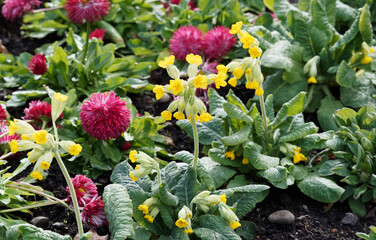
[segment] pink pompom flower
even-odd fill
[[[65,3],[65,7],[69,20],[77,24],[82,24],[84,19],[85,20],[92,23],[98,20],[102,19],[108,14],[110,7],[111,3],[107,0],[67,0]]]
[[[188,6],[189,6],[191,10],[195,9],[196,7],[195,3],[191,0],[188,2]],[[171,0],[170,3],[176,5],[180,4],[181,0]],[[164,4],[165,8],[169,7],[169,5],[170,4],[166,3]]]
[[[26,115],[22,118],[25,120],[32,120],[33,122],[32,124],[34,128],[40,128],[35,124],[40,125],[44,123],[42,122],[46,122],[48,126],[52,126],[51,113],[51,106],[49,103],[38,100],[36,101],[32,101],[29,103],[29,107],[24,109],[24,114]],[[60,118],[64,117],[63,116],[63,112],[59,117]]]
[[[13,140],[17,140],[21,139],[19,135],[18,134],[14,134],[11,136],[9,136],[9,134],[6,135],[0,138],[0,145],[5,143],[6,144],[8,145],[9,142]],[[4,134],[4,133],[8,132],[8,130],[7,121],[0,121],[0,135]]]
[[[6,112],[0,104],[0,123],[7,118],[7,116]]]
[[[185,61],[187,55],[191,53],[196,55],[200,55],[202,47],[202,33],[197,27],[191,26],[181,26],[174,32],[172,37],[169,42],[170,44],[170,49],[173,54],[178,60]]]
[[[126,106],[126,102],[124,102],[113,92],[106,92],[104,93],[95,93],[91,95],[90,99],[85,101],[82,105],[80,114],[81,124],[86,132],[92,136],[97,139],[106,140],[119,137],[121,134],[127,130],[130,120],[130,111]]]
[[[26,12],[31,11],[36,5],[38,8],[41,3],[41,1],[35,0],[5,0],[1,11],[4,18],[10,21],[14,21],[17,18],[22,18],[22,17],[25,13]]]
[[[76,194],[77,199],[79,204],[79,206],[84,206],[92,200],[98,194],[96,185],[95,185],[91,179],[86,177],[85,175],[77,175],[73,178],[71,178]],[[66,191],[68,194],[68,196],[66,200],[71,203],[71,196],[70,192],[69,187],[66,187]]]
[[[38,75],[43,75],[47,70],[46,59],[44,54],[41,54],[39,53],[32,57],[28,63],[28,70],[32,72],[33,74]]]
[[[103,40],[105,33],[106,32],[105,29],[96,29],[90,33],[89,38],[89,39],[96,38]]]
[[[232,49],[233,45],[237,42],[235,37],[231,34],[229,32],[230,29],[226,27],[222,26],[217,26],[212,29],[205,34],[203,38],[202,50],[207,58],[212,60],[215,59],[220,59],[224,56]]]
[[[92,198],[90,202],[85,205],[82,212],[81,217],[83,221],[84,222],[91,227],[97,228],[108,224],[106,217],[106,215],[104,209],[104,204],[100,197],[97,196],[99,195],[97,195]]]

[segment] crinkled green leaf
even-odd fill
[[[308,175],[308,171],[307,167],[306,167],[302,165],[291,165],[288,170],[291,175],[298,181],[303,179]]]
[[[206,214],[208,215],[202,215],[198,220],[198,222],[197,227],[194,228],[194,232],[200,239],[209,240],[241,240],[241,239],[234,231],[224,219],[218,216],[210,215]]]
[[[167,188],[165,184],[166,183],[162,183],[159,187],[158,194],[160,198],[161,201],[167,205],[172,206],[176,206],[178,204],[179,200],[175,195],[171,194],[169,190]]]
[[[286,142],[295,141],[301,139],[310,134],[313,134],[317,132],[318,130],[318,129],[313,122],[308,122],[298,128],[293,130],[293,131],[286,133],[282,136],[280,137],[279,141],[282,142]]]
[[[328,96],[321,100],[321,105],[317,112],[317,117],[321,127],[324,131],[333,130],[338,130],[338,126],[336,124],[334,120],[334,115],[336,111],[337,110],[343,107],[343,106],[340,101],[335,100],[331,97],[328,97]]]
[[[223,143],[227,146],[235,146],[240,144],[244,142],[248,139],[248,135],[250,134],[251,128],[252,125],[245,125],[243,128],[229,136],[222,137],[222,139]]]
[[[257,175],[263,177],[269,181],[276,182],[284,180],[287,176],[288,172],[286,168],[282,166],[276,166],[272,168],[257,172]]]
[[[164,222],[169,229],[171,229],[175,226],[174,215],[174,210],[171,208],[172,207],[167,205],[162,202],[160,202],[158,205],[159,211],[160,209],[160,214]],[[161,201],[163,199],[163,196],[160,196]]]
[[[111,240],[116,240],[125,239],[130,236],[134,234],[132,215],[133,217],[133,205],[127,190],[123,185],[117,184],[110,184],[105,187],[103,195],[103,201],[105,205],[105,209],[106,217],[108,221],[109,225],[109,229],[111,233]]]
[[[336,77],[336,81],[340,86],[345,87],[351,87],[356,81],[356,77],[353,68],[349,67],[346,61],[342,61],[337,71]]]
[[[214,191],[215,189],[215,185],[210,173],[207,170],[200,162],[197,166],[197,174],[201,181],[202,182],[203,182],[210,191]]]
[[[278,126],[286,116],[292,116],[302,112],[304,109],[305,101],[305,97],[306,93],[305,92],[301,92],[289,101],[283,104],[281,108],[277,114],[275,118],[271,124],[274,128]]]
[[[195,170],[190,166],[189,166],[186,171],[185,173],[180,179],[177,184],[175,194],[179,199],[179,206],[183,206],[184,205],[189,206],[190,203],[194,196],[195,197],[199,192],[199,184],[197,180],[197,176]]]
[[[352,197],[348,199],[349,205],[352,211],[353,212],[357,215],[361,217],[365,217],[365,216],[367,212],[365,205],[360,199],[355,199]]]
[[[215,148],[213,148],[209,150],[209,157],[214,161],[223,165],[228,166],[239,167],[241,166],[241,162],[236,160],[237,159],[232,160],[224,156],[225,152],[223,150]]]
[[[236,119],[241,120],[247,123],[252,123],[252,119],[248,116],[246,112],[245,112],[238,106],[234,104],[227,102],[226,101],[223,105],[223,107],[226,112],[232,119]]]
[[[225,101],[226,103],[226,100],[221,96],[218,93],[214,88],[209,88],[208,91],[209,103],[209,107],[211,115],[223,118],[227,116],[227,115],[222,106]]]
[[[227,97],[227,102],[231,103],[239,107],[243,112],[247,112],[248,110],[241,100],[235,95],[231,89],[230,88],[229,92],[226,97]]]
[[[362,9],[361,11],[359,23],[359,30],[362,36],[363,40],[364,41],[368,44],[371,45],[373,36],[372,37],[373,32],[372,28],[371,15],[369,7],[367,3],[366,3]]]
[[[224,166],[214,161],[209,157],[204,157],[204,158],[199,159],[200,165],[204,166],[210,175],[214,183],[215,189],[219,188],[221,186],[225,183],[236,174],[236,171],[231,168],[227,167]]]
[[[186,234],[182,229],[176,227],[175,229],[174,227],[170,236],[161,235],[163,236],[159,237],[159,240],[189,240],[188,234]]]
[[[36,240],[34,239],[43,240],[71,240],[71,237],[68,235],[63,236],[49,230],[44,230],[33,225],[26,223],[24,224],[18,224],[10,226],[7,230],[6,235],[6,239],[11,239]]]
[[[279,158],[275,157],[268,156],[260,153],[260,150],[255,143],[250,142],[245,146],[244,151],[244,157],[250,160],[250,164],[254,167],[259,170],[264,170],[278,165],[279,163]]]
[[[257,232],[255,223],[248,221],[240,221],[241,227],[238,228],[234,231],[240,236],[244,238],[242,239],[255,239],[257,236]]]
[[[371,82],[376,80],[376,75],[370,72],[365,72],[357,77],[357,81],[353,85],[353,86],[348,88],[342,87],[340,89],[340,97],[342,102],[344,106],[348,106],[354,108],[359,108],[364,106],[369,103],[376,104],[376,100],[373,96],[376,94],[376,90],[375,85]]]

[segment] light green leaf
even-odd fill
[[[112,145],[111,145],[107,142],[106,141],[102,141],[102,149],[104,154],[106,158],[110,159],[115,162],[120,162],[122,159],[122,152],[116,147]]]
[[[340,37],[330,49],[330,51],[333,51],[337,49],[337,48],[341,48],[345,45],[349,43],[355,38],[359,31],[359,25],[360,13],[359,13],[355,20],[347,31],[341,36]]]
[[[71,237],[68,235],[63,236],[49,230],[44,230],[33,225],[26,223],[24,224],[18,224],[10,226],[7,230],[6,235],[6,239],[12,239],[17,240],[15,239],[32,240],[36,239],[41,240],[71,240]]]
[[[321,105],[317,112],[317,117],[321,127],[324,131],[333,130],[338,130],[338,126],[336,124],[334,120],[334,115],[336,111],[337,110],[343,107],[343,106],[340,101],[335,100],[331,97],[328,96],[321,100]]]
[[[174,228],[175,224],[174,218],[174,214],[175,216],[173,208],[170,208],[172,207],[165,204],[161,201],[158,206],[160,212],[159,212],[162,218],[164,223],[165,223],[167,227],[171,229]],[[161,195],[160,198],[162,201],[163,197]]]
[[[326,203],[333,203],[338,201],[345,190],[334,182],[333,181],[326,178],[320,177],[316,175],[309,175],[300,182],[298,184],[299,189],[305,194],[310,197],[318,201]]]
[[[252,142],[248,142],[244,149],[244,157],[251,160],[250,163],[252,166],[259,170],[263,170],[277,166],[279,163],[279,158],[275,157],[273,157],[261,154],[259,146]]]
[[[188,166],[188,167],[184,175],[182,176],[177,184],[175,194],[179,199],[179,206],[183,206],[184,205],[189,206],[190,203],[194,196],[195,197],[199,192],[199,184],[197,180],[197,176],[195,170],[191,167],[193,166]]]
[[[209,107],[211,115],[223,118],[227,116],[227,115],[223,108],[223,103],[227,101],[221,96],[218,93],[214,88],[209,88],[208,91],[209,103]]]
[[[176,206],[178,204],[179,200],[175,195],[171,194],[169,190],[167,188],[165,183],[161,183],[159,187],[158,194],[160,198],[161,201],[167,205],[172,206]]]
[[[301,92],[289,101],[283,104],[281,108],[277,114],[271,125],[275,128],[281,123],[284,118],[288,116],[292,116],[302,112],[304,109],[305,101],[305,97],[306,93],[305,92]]]
[[[203,182],[210,191],[214,191],[215,189],[215,185],[213,180],[211,176],[212,176],[206,168],[200,163],[197,166],[197,174],[201,181],[202,182]]]
[[[238,106],[234,104],[227,102],[226,101],[223,105],[223,107],[226,112],[232,119],[236,119],[241,120],[247,123],[252,123],[252,119],[248,116],[246,112],[245,112]]]
[[[209,173],[214,183],[216,189],[223,185],[225,183],[236,174],[236,171],[231,168],[226,167],[214,161],[209,157],[204,157],[199,160],[200,164],[200,165],[204,166]]]
[[[209,240],[241,240],[241,239],[234,231],[224,219],[218,216],[210,215],[206,214],[208,215],[202,215],[198,220],[198,227],[194,227],[194,232],[200,239]]]
[[[159,239],[160,240],[189,240],[189,238],[187,234],[181,229],[178,228],[174,228],[172,231],[171,235],[169,236],[162,235]]]
[[[228,102],[237,106],[244,112],[248,112],[248,110],[241,100],[235,95],[231,89],[230,88],[229,92],[226,97],[227,97],[227,102]]]
[[[348,106],[354,108],[359,108],[364,106],[369,103],[376,104],[376,100],[373,96],[376,94],[376,90],[375,86],[372,81],[376,80],[375,74],[370,72],[366,72],[357,77],[357,81],[353,86],[349,88],[341,87],[340,90],[340,95],[341,101],[344,106]]]
[[[211,159],[216,162],[226,166],[240,167],[241,166],[241,162],[236,160],[230,160],[230,159],[225,157],[224,155],[225,153],[223,150],[215,148],[211,148],[208,154]],[[253,158],[249,158],[247,159],[251,159]]]
[[[366,213],[367,213],[366,210],[365,204],[359,199],[355,199],[352,197],[350,197],[348,201],[349,203],[349,205],[352,211],[353,212],[357,215],[361,217],[365,217]]]
[[[291,175],[298,181],[303,179],[308,175],[308,171],[307,167],[306,167],[302,165],[291,165],[288,170]]]
[[[262,65],[271,68],[283,69],[290,72],[294,69],[294,66],[299,66],[303,67],[302,62],[302,53],[303,49],[301,47],[292,45],[289,41],[278,41],[277,43],[273,44],[271,48],[267,49],[263,54],[261,59]]]
[[[248,140],[248,135],[250,134],[251,128],[252,125],[246,125],[238,131],[229,136],[222,137],[222,139],[223,143],[227,146],[235,146],[240,144]]]
[[[111,182],[115,183],[120,184],[126,187],[128,191],[130,191],[134,189],[136,190],[143,191],[143,189],[135,182],[130,178],[129,174],[133,169],[129,164],[127,161],[120,162],[122,163],[117,164],[112,173],[110,178]]]
[[[282,166],[278,166],[257,172],[257,176],[258,175],[265,178],[266,179],[271,182],[278,182],[284,180],[287,176],[288,172],[286,168]]]
[[[288,142],[295,141],[301,139],[310,134],[312,134],[317,133],[318,129],[313,122],[308,122],[291,131],[283,135],[279,140],[281,142]]]
[[[367,3],[366,3],[362,9],[361,11],[359,23],[359,30],[362,36],[363,40],[364,41],[368,44],[371,45],[373,36],[372,35],[373,31],[372,28],[371,15],[369,7]]]
[[[356,81],[356,77],[353,68],[349,67],[346,61],[342,61],[337,71],[336,77],[336,81],[340,86],[345,87],[351,87]]]
[[[127,190],[123,185],[117,184],[110,184],[105,187],[103,195],[103,201],[105,205],[105,209],[106,217],[108,221],[109,225],[109,229],[111,233],[111,240],[121,240],[133,235],[134,233],[132,216],[133,212],[132,200],[131,200]]]

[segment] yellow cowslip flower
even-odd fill
[[[47,170],[50,168],[50,163],[45,161],[42,161],[40,165],[42,169]]]
[[[154,220],[152,216],[148,215],[145,215],[144,217],[148,222],[153,223],[153,219]]]
[[[161,98],[164,94],[164,86],[160,85],[155,85],[154,89],[153,87],[153,91],[156,95],[156,98],[157,100]]]
[[[137,164],[135,168],[135,170],[141,169],[140,168],[140,164]]]
[[[242,25],[243,24],[242,21],[239,21],[234,24],[232,24],[231,29],[229,32],[231,34],[236,34],[240,32]]]
[[[188,226],[188,222],[184,219],[183,218],[179,218],[175,223],[176,226],[180,228],[184,228]]]
[[[214,81],[217,89],[219,89],[220,87],[224,87],[228,84],[225,81],[225,80],[227,77],[228,76],[224,73],[222,72],[220,72],[215,76]]]
[[[207,89],[207,76],[205,75],[199,74],[194,78],[193,83],[196,88]]]
[[[369,49],[371,54],[374,53],[375,50],[372,48]]]
[[[243,71],[241,67],[238,67],[233,70],[233,74],[235,78],[240,79],[242,77],[243,73]]]
[[[250,54],[252,58],[256,58],[261,56],[261,52],[259,48],[256,46],[249,48],[249,54]]]
[[[264,95],[264,90],[260,87],[258,87],[255,92],[255,95],[260,96]]]
[[[135,150],[131,150],[129,155],[129,159],[130,159],[132,163],[135,163],[137,160],[136,156],[134,155],[139,153]]]
[[[240,221],[235,221],[237,222],[232,222],[230,225],[231,228],[235,230],[237,228],[241,226],[242,225],[238,222]]]
[[[23,134],[21,136],[22,141],[23,140],[30,140],[30,139],[27,135]]]
[[[232,160],[236,159],[235,158],[235,156],[234,151],[229,151],[224,154],[224,155],[226,158],[230,158]]]
[[[246,74],[251,74],[252,70],[249,68],[246,69]]]
[[[199,119],[199,116],[196,114],[194,115],[195,121],[196,123]],[[190,123],[191,121],[192,116],[188,116],[187,119],[189,119]]]
[[[195,55],[191,53],[190,55],[189,53],[186,57],[186,61],[190,64],[194,64],[194,63],[198,66],[202,63],[202,59],[201,56],[197,55]]]
[[[168,121],[169,119],[170,121],[172,117],[172,113],[166,110],[164,110],[161,114],[161,115],[164,119]]]
[[[32,135],[33,140],[38,144],[45,144],[47,141],[47,131],[45,130],[41,130],[34,132]]]
[[[38,180],[43,180],[43,178],[42,174],[37,171],[35,171],[31,173],[30,176],[35,179]]]
[[[301,147],[298,147],[298,149],[294,151],[293,161],[295,165],[296,164],[300,162],[301,161],[305,161],[303,162],[307,161],[307,159],[304,155],[300,153],[301,151]]]
[[[71,145],[69,148],[69,153],[72,155],[77,156],[82,150],[82,146],[79,144],[73,144],[75,145]]]
[[[176,79],[174,80],[170,80],[170,85],[169,83],[168,89],[172,90],[174,95],[177,95],[184,90],[184,88],[181,80],[180,79]]]
[[[187,228],[183,231],[188,234],[192,234],[193,232],[194,231],[190,228]]]
[[[243,36],[239,39],[243,44],[243,48],[246,49],[250,48],[253,43],[255,42],[255,38],[248,33],[246,32],[245,32],[241,35]]]
[[[237,83],[237,78],[235,77],[233,77],[229,79],[228,84],[229,84],[233,87],[236,87]]]
[[[15,134],[15,131],[18,129],[20,129],[14,121],[10,121],[10,127],[9,125],[8,130],[9,136],[13,136],[11,135]]]
[[[317,81],[315,77],[313,76],[312,76],[308,79],[307,83],[310,84],[317,84]]]
[[[55,91],[54,95],[54,99],[57,101],[66,102],[68,98],[69,97],[63,94],[59,93],[56,93]]]
[[[139,179],[137,177],[133,176],[133,170],[132,172],[131,170],[129,175],[133,181],[137,181]]]
[[[18,151],[19,147],[16,140],[12,139],[14,140],[12,140],[9,142],[10,148],[12,153],[16,153]]]
[[[247,82],[246,84],[246,88],[249,89],[255,89],[259,88],[259,85],[257,81],[250,81],[252,82]]]
[[[184,120],[185,118],[185,117],[184,113],[178,112],[176,112],[172,115],[178,120]]]
[[[373,61],[374,60],[370,57],[366,55],[362,58],[361,63],[363,64],[367,64]]]
[[[245,165],[249,164],[249,160],[247,158],[243,158],[242,160],[242,164]]]
[[[213,118],[209,113],[205,112],[201,114],[199,118],[199,119],[201,123],[204,122],[208,122],[212,120]]]
[[[220,198],[221,202],[225,203],[225,205],[227,201],[226,196],[227,195],[223,194],[219,196],[221,197]]]
[[[146,214],[144,215],[148,214],[148,206],[143,204],[142,204],[138,206],[138,209],[144,213],[142,214]]]
[[[225,66],[221,64],[219,65],[217,65],[216,68],[218,71],[218,72],[222,72],[226,74],[228,70],[229,69]]]
[[[170,65],[174,64],[175,56],[173,55],[169,56],[164,58],[166,59],[159,61],[158,66],[162,68],[166,68],[168,64],[169,65]]]

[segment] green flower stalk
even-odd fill
[[[202,59],[200,55],[188,54],[185,59],[189,64],[187,71],[189,79],[185,80],[180,79],[180,71],[174,64],[175,57],[173,55],[166,58],[158,63],[159,66],[166,69],[168,74],[172,79],[168,85],[164,86],[160,85],[156,85],[153,90],[156,95],[156,99],[160,99],[165,93],[171,93],[177,97],[161,115],[166,121],[171,120],[173,116],[178,120],[188,119],[191,122],[192,126],[194,141],[194,151],[193,168],[196,170],[198,160],[199,148],[199,141],[196,121],[205,122],[211,121],[213,117],[208,113],[205,105],[200,99],[196,97],[196,89],[198,88],[207,89],[207,86],[213,83],[219,88],[227,85],[226,79],[227,77],[227,68],[222,65],[217,66],[218,74],[203,75],[199,73],[198,66],[202,64]]]

